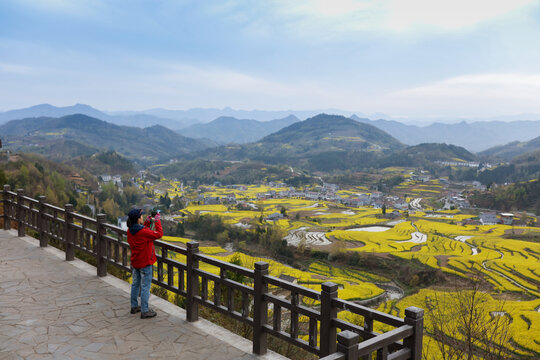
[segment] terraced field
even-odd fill
[[[263,223],[272,223],[288,232],[286,239],[291,245],[303,245],[327,249],[328,244],[340,243],[342,251],[384,254],[406,259],[415,259],[431,267],[465,279],[480,276],[493,287],[485,300],[485,306],[490,309],[502,309],[501,315],[510,317],[511,340],[505,345],[513,354],[540,358],[540,243],[512,239],[513,226],[503,225],[456,225],[463,220],[475,216],[454,210],[442,211],[417,210],[397,221],[383,218],[380,209],[368,208],[350,208],[330,202],[299,199],[276,199],[256,200],[257,193],[275,190],[262,186],[247,186],[245,191],[209,187],[211,191],[204,193],[219,196],[234,193],[237,198],[253,205],[249,210],[240,210],[226,205],[190,205],[183,210],[183,214],[216,214],[222,217],[226,223],[245,227],[259,223],[260,219],[285,208],[288,217],[274,221],[263,220]],[[389,280],[377,275],[347,268],[336,268],[320,262],[312,263],[308,271],[301,271],[265,258],[271,264],[270,268],[274,276],[287,275],[295,277],[300,284],[319,290],[321,282],[334,281],[340,285],[339,295],[343,298],[358,301],[375,298],[384,294],[384,283],[389,284]],[[402,316],[403,309],[412,305],[427,309],[431,298],[444,299],[455,295],[451,290],[433,289],[427,288],[411,296],[383,301],[379,309]],[[439,183],[420,184],[407,180],[401,187],[411,195],[407,200],[419,208],[425,201],[414,200],[441,193],[442,187]],[[243,254],[229,252],[215,246],[201,248],[203,252],[227,260],[240,258],[244,266],[251,266],[257,259]],[[426,350],[436,359],[438,348],[429,336],[432,327],[429,321],[426,325]],[[341,190],[343,196],[367,192],[365,188]],[[520,232],[538,231],[538,228],[519,227]],[[185,241],[170,238],[169,241]],[[494,310],[490,316],[498,316]]]

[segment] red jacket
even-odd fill
[[[155,250],[153,242],[163,236],[163,232],[160,220],[155,221],[156,231],[149,229],[150,221],[146,220],[143,228],[135,226],[127,230],[127,240],[131,249],[131,264],[134,268],[139,269],[155,263],[157,259],[156,260]],[[132,235],[132,229],[136,233]]]

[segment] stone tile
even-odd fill
[[[106,344],[102,343],[92,343],[88,345],[82,350],[89,352],[97,352]]]
[[[115,279],[102,279],[95,276],[95,268],[88,272],[89,267],[81,263],[64,261],[63,253],[51,248],[41,249],[35,239],[17,238],[14,233],[0,230],[0,302],[2,306],[0,317],[0,360],[9,359],[119,359],[180,358],[190,360],[215,359],[217,353],[222,360],[245,360],[258,358],[250,353],[250,345],[245,346],[246,341],[222,329],[218,331],[203,320],[193,324],[185,321],[185,312],[151,295],[151,304],[159,314],[156,318],[143,320],[137,315],[129,315],[129,285]],[[274,355],[264,357],[265,359],[282,358]]]

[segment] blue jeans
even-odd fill
[[[132,268],[132,276],[131,299],[131,307],[134,308],[138,306],[138,299],[139,291],[140,289],[141,301],[141,312],[148,312],[149,309],[148,304],[150,294],[150,290],[153,272],[152,269],[152,264],[140,269]]]

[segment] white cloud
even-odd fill
[[[33,9],[39,9],[40,11],[60,13],[80,17],[86,17],[98,15],[102,15],[105,8],[105,3],[101,0],[16,0],[16,5],[22,4]]]
[[[0,63],[0,72],[15,74],[21,74],[25,75],[30,74],[33,72],[33,68],[17,64],[4,63]]]
[[[275,0],[273,4],[278,15],[284,18],[289,25],[294,28],[302,35],[331,36],[333,32],[341,33],[363,31],[404,32],[418,30],[433,29],[443,31],[452,31],[474,26],[483,22],[503,17],[516,10],[525,8],[529,5],[536,4],[538,0],[406,0]]]
[[[455,30],[476,25],[480,23],[501,17],[511,12],[537,2],[536,0],[422,0],[391,0],[386,9],[386,20],[384,26],[389,29],[398,31],[412,29],[424,26],[446,30]]]
[[[540,112],[540,103],[536,100],[540,99],[540,74],[498,73],[492,74],[476,74],[459,76],[447,79],[434,83],[389,93],[379,100],[387,107],[392,106],[394,113],[417,113],[422,112],[427,115],[437,115],[446,114],[452,116],[486,116],[515,113],[534,112]]]

